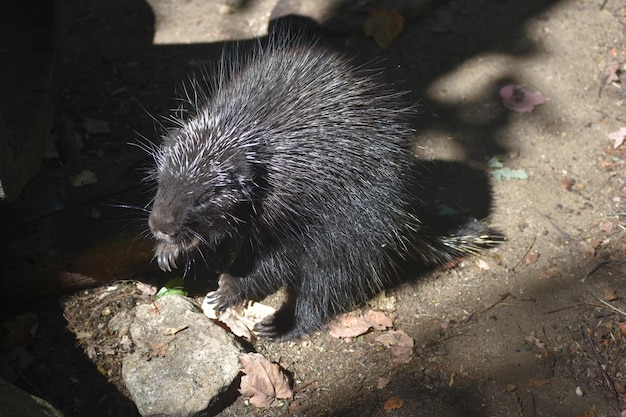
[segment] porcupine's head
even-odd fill
[[[254,187],[253,165],[251,161],[251,147],[241,143],[233,134],[216,128],[209,115],[202,112],[195,117],[180,124],[178,128],[170,130],[164,139],[164,144],[154,153],[156,167],[152,175],[158,184],[148,221],[150,230],[157,241],[155,257],[161,270],[169,271],[176,266],[176,259],[203,245],[213,248],[226,237],[236,235],[238,226],[244,222],[243,213],[249,212],[253,201]]]

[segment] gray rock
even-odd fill
[[[0,378],[0,416],[15,417],[64,417],[61,413],[44,400],[28,393],[22,390]]]
[[[243,350],[233,337],[201,313],[187,298],[175,295],[169,295],[160,299],[153,304],[137,306],[135,319],[130,328],[130,333],[135,346],[135,352],[124,359],[122,369],[122,376],[139,411],[142,416],[172,416],[183,417],[215,414],[210,410],[220,400],[219,395],[224,393],[233,383],[239,372],[238,356]]]

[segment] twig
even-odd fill
[[[552,226],[563,236],[567,241],[571,242],[576,240],[569,234],[560,228],[553,219],[549,216],[545,214],[544,214],[538,210],[536,210],[539,214],[549,221]]]
[[[591,269],[581,280],[581,282],[583,282],[603,266],[608,264],[611,263],[625,263],[626,261],[622,260],[612,260],[608,260],[602,261],[597,264],[593,267]]]
[[[582,325],[579,325],[580,332],[583,337],[587,342],[591,348],[598,368],[601,372],[605,380],[607,386],[612,392],[618,408],[619,409],[620,404],[619,399],[619,395],[616,390],[613,382],[610,376],[604,368],[601,363],[600,356],[593,341],[590,334],[584,331]]]
[[[552,314],[566,310],[576,308],[589,306],[589,304],[585,303],[580,303],[574,305],[568,306],[553,310],[545,312],[544,314]]]
[[[600,8],[598,9],[602,10],[604,9],[609,0],[604,0],[600,6]]]
[[[500,299],[495,302],[484,309],[480,311],[473,314],[474,315],[478,315],[483,313],[491,309],[508,298],[508,297],[512,295],[511,293],[504,293],[500,298]]]
[[[626,316],[626,312],[623,311],[613,306],[609,303],[601,299],[597,298],[596,298],[597,300],[606,306],[610,309],[625,316]]]
[[[520,257],[518,261],[513,267],[511,270],[514,271],[521,263],[524,258],[525,260],[527,256],[534,245],[535,241],[536,241],[536,237],[533,237],[533,239],[529,245],[528,245],[527,249],[522,257]]]

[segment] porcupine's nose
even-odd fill
[[[176,231],[176,220],[174,214],[170,211],[162,209],[154,206],[149,216],[148,223],[150,229],[153,235],[158,239],[170,242]]]

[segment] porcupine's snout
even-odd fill
[[[173,212],[154,206],[149,216],[148,223],[149,227],[154,237],[160,241],[173,242],[173,237],[177,230],[177,224],[175,216]]]
[[[150,214],[148,220],[148,224],[151,232],[158,243],[155,249],[155,257],[160,269],[168,272],[177,267],[176,260],[180,254],[181,250],[180,244],[176,244],[174,237],[177,231],[176,219],[174,215],[171,211],[164,210],[155,205]]]

